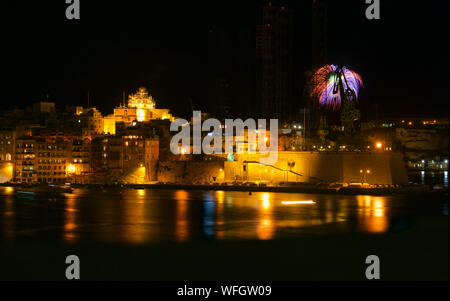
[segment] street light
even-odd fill
[[[369,169],[365,169],[367,170],[360,169],[360,172],[363,176],[363,183],[366,183],[367,181],[367,175],[371,173],[371,170]]]

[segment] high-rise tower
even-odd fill
[[[261,115],[265,117],[269,117],[278,118],[282,120],[288,120],[292,118],[294,97],[293,54],[293,12],[284,6],[276,6],[269,3],[263,7],[262,25],[257,27],[256,48],[257,46],[257,57],[260,63],[261,85],[261,105],[262,110]]]
[[[327,6],[325,0],[313,0],[312,7],[312,69],[314,70],[323,66],[327,64]]]

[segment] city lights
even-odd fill
[[[75,173],[76,171],[76,167],[74,165],[70,164],[69,165],[67,168],[68,173],[71,174]]]
[[[87,1],[63,0],[67,5],[40,1],[5,6],[4,46],[2,104],[0,115],[0,279],[4,280],[37,280],[45,286],[42,296],[64,297],[90,281],[113,281],[112,291],[105,286],[97,290],[102,299],[122,286],[129,298],[140,298],[137,290],[116,281],[146,281],[143,298],[190,296],[199,299],[228,296],[269,296],[279,300],[307,298],[305,288],[312,290],[314,298],[362,297],[379,292],[377,281],[448,281],[448,184],[449,138],[447,47],[447,11],[448,1],[430,1],[418,6],[405,1],[390,1],[373,21],[367,16],[379,10],[379,1],[273,1],[149,1],[112,3],[94,0],[83,6],[80,20],[68,20],[64,6]],[[365,288],[364,293],[344,292],[341,281],[360,281]],[[53,280],[74,281],[62,294],[45,282]],[[305,284],[307,280],[320,281],[320,286]],[[12,293],[26,291],[13,284]],[[401,285],[400,292],[416,292]],[[326,291],[329,281],[340,281]],[[219,281],[204,284],[196,279]],[[37,296],[36,284],[29,292]],[[433,287],[428,294],[438,296]]]

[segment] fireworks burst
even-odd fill
[[[359,89],[362,85],[362,79],[357,73],[344,67],[340,67],[333,65],[327,65],[318,69],[313,76],[313,88],[311,93],[311,97],[317,98],[321,106],[329,109],[336,110],[340,108],[342,100],[343,94],[344,93],[350,101],[356,100],[358,97]]]

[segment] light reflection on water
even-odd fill
[[[250,239],[268,240],[272,239],[296,237],[306,234],[318,234],[342,232],[384,233],[388,231],[391,218],[409,213],[406,198],[401,196],[345,196],[339,195],[254,192],[250,195],[246,192],[126,189],[121,194],[119,189],[102,190],[90,189],[75,189],[73,193],[50,199],[37,196],[33,199],[18,199],[13,188],[0,186],[0,210],[2,233],[0,241],[6,242],[16,239],[49,239],[53,241],[61,240],[70,243],[86,241],[95,241],[141,243],[167,241],[187,242],[200,239],[218,240],[235,239],[241,240]],[[438,212],[442,215],[442,206]]]
[[[386,231],[389,226],[389,222],[386,213],[385,198],[381,197],[367,196],[357,196],[359,212],[358,217],[358,221],[361,230],[371,233],[382,233]]]
[[[424,185],[429,185],[433,186],[437,184],[448,188],[448,171],[419,171],[415,172],[412,172],[408,173],[408,177],[410,182],[416,183]]]
[[[76,233],[75,235],[75,230],[77,226],[77,219],[76,221],[78,211],[76,208],[76,199],[75,195],[71,194],[68,194],[66,200],[66,206],[64,212],[64,240],[68,242],[76,242],[77,238]]]

